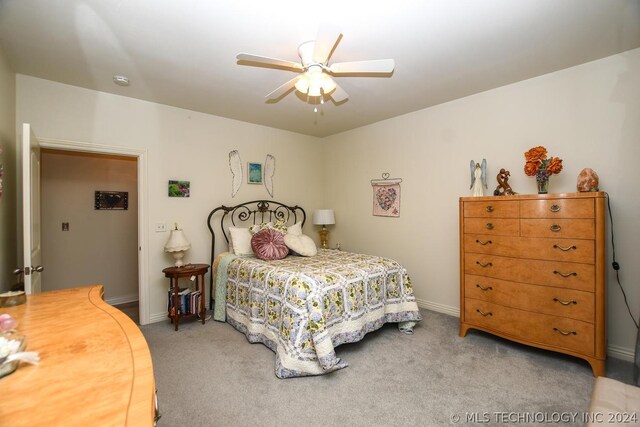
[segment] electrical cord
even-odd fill
[[[609,194],[605,192],[610,220],[611,226],[611,233],[612,255],[612,267],[615,271],[617,283],[618,283],[622,293],[626,306],[631,317],[637,329],[639,329],[639,325],[632,313],[628,303],[627,297],[623,287],[620,281],[619,276],[620,264],[616,260],[615,246],[614,235],[614,226],[611,208],[610,203],[610,198]]]

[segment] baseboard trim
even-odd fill
[[[460,309],[456,307],[416,298],[416,302],[420,308],[424,308],[433,311],[457,317],[460,318]],[[609,345],[607,348],[607,356],[625,361],[632,362],[634,361],[635,353],[633,349],[614,345]]]
[[[635,353],[633,349],[614,345],[609,345],[607,349],[607,355],[614,358],[619,359],[630,362],[634,362]]]
[[[149,318],[149,323],[155,323],[167,320],[168,318],[168,316],[166,312],[161,312],[163,313],[159,313],[151,314]]]
[[[116,305],[128,303],[138,301],[139,297],[137,293],[133,294],[117,297],[108,298],[105,300],[108,304],[112,305]]]
[[[424,308],[433,311],[453,316],[460,317],[460,312],[459,308],[429,301],[421,299],[416,298],[416,302],[420,308]]]

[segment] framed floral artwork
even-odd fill
[[[168,197],[190,197],[190,181],[174,180],[168,180]]]
[[[373,192],[373,216],[400,217],[400,183],[395,184],[372,184]]]

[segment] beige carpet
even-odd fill
[[[245,336],[227,324],[211,321],[204,325],[191,321],[182,324],[176,333],[169,321],[141,327],[151,349],[162,417],[158,426],[391,426],[425,426],[449,424],[451,419],[490,415],[489,425],[496,423],[496,413],[581,413],[587,410],[594,379],[587,363],[578,359],[513,343],[481,332],[471,331],[466,338],[458,338],[458,318],[423,310],[424,319],[411,336],[400,334],[394,324],[366,336],[362,342],[338,347],[337,354],[351,364],[348,368],[323,376],[280,380],[274,375],[275,354],[264,345],[248,343]],[[631,363],[609,359],[608,375],[630,383],[632,370]]]

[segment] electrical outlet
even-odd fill
[[[155,225],[155,231],[158,232],[165,232],[167,231],[167,227],[166,223],[162,222],[156,222]]]

